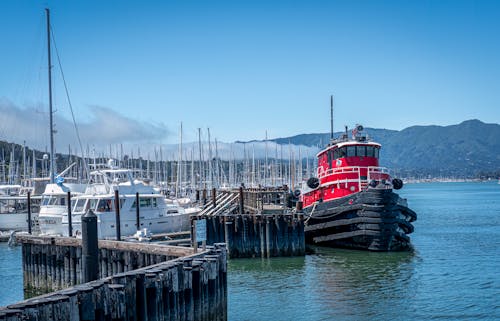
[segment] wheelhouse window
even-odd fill
[[[51,197],[49,196],[42,196],[42,205],[45,206],[49,204]]]
[[[93,210],[96,210],[97,206],[97,205],[99,201],[98,199],[90,199],[90,206],[87,207],[91,209]]]
[[[346,147],[343,147],[335,149],[334,154],[334,159],[336,159],[346,157]]]
[[[113,201],[110,199],[100,199],[97,206],[97,211],[102,212],[109,212],[112,210],[113,206]]]
[[[82,212],[86,208],[85,205],[87,203],[87,199],[81,199],[77,200],[75,205],[74,208],[74,212]],[[76,201],[72,201],[73,205],[75,202]]]
[[[374,146],[368,146],[366,147],[367,151],[367,155],[365,156],[370,157],[375,157],[374,154],[374,148],[375,150]]]
[[[142,196],[139,200],[140,207],[142,208],[146,207],[150,207],[152,206],[153,202],[154,201],[150,198],[142,198]],[[136,204],[135,199],[132,205],[132,208],[136,208]],[[154,204],[156,204],[156,200],[153,200],[155,201]],[[154,206],[156,207],[156,205],[153,205]]]
[[[140,198],[140,207],[151,207],[151,198]]]
[[[362,145],[364,146],[356,146],[356,156],[365,157],[366,155],[366,146]]]
[[[363,145],[361,146],[357,146],[350,146],[338,148],[333,151],[332,160],[340,158],[357,156],[362,157],[372,157],[379,158],[379,148],[375,146]],[[330,162],[330,154],[328,154],[329,158],[329,164]]]

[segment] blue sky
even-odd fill
[[[220,141],[263,139],[267,130],[270,138],[329,131],[329,95],[335,95],[335,126],[338,131],[345,125],[363,124],[367,127],[401,129],[414,125],[448,125],[475,118],[492,123],[500,123],[500,1],[189,1],[32,1],[2,0],[0,4],[0,34],[3,44],[0,53],[0,100],[4,115],[11,109],[26,113],[35,111],[35,118],[45,119],[46,100],[45,7],[49,6],[56,41],[77,121],[88,130],[98,131],[109,124],[102,137],[114,132],[114,139],[139,143],[177,143],[179,124],[183,122],[185,140],[197,140],[197,128],[210,128],[212,135]],[[56,114],[60,136],[67,136],[71,117],[58,71],[54,70]],[[16,125],[23,117],[17,117],[14,123],[19,135],[25,134],[25,127]],[[13,131],[0,124],[0,135],[8,137]],[[43,125],[31,125],[31,131],[43,131]],[[128,122],[135,133],[126,130]]]

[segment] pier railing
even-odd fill
[[[243,198],[244,210],[250,214],[260,214],[265,212],[269,213],[278,211],[282,211],[288,207],[289,191],[287,185],[282,187],[272,188],[257,188],[243,189]]]
[[[283,212],[290,207],[289,201],[290,199],[290,193],[286,185],[281,187],[265,188],[245,188],[241,187],[237,189],[218,191],[212,190],[212,197],[208,200],[202,200],[204,205],[203,209],[197,216],[211,216],[223,214],[270,214],[278,212]],[[205,190],[202,195],[207,195]]]

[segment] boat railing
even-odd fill
[[[329,176],[333,175],[342,174],[357,173],[359,177],[360,171],[360,167],[358,166],[348,166],[350,167],[332,168],[325,171],[320,168],[318,168],[318,178],[320,179]]]
[[[327,184],[341,183],[345,182],[346,184],[350,181],[354,180],[358,182],[358,190],[362,190],[366,189],[370,181],[373,180],[379,181],[383,179],[388,179],[390,176],[389,170],[385,167],[371,166],[366,167],[360,166],[348,166],[350,167],[332,168],[325,171],[318,168],[318,178],[320,179],[331,176],[336,175],[350,175],[350,178],[344,177],[340,178]],[[366,169],[366,176],[361,175],[362,170],[365,171]]]
[[[391,176],[390,175],[389,169],[384,167],[380,167],[370,166],[372,167],[368,167],[367,178],[368,183],[372,180],[377,180],[386,179]]]

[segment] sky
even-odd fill
[[[0,140],[26,140],[29,145],[48,145],[48,111],[45,7],[51,9],[51,25],[55,43],[52,47],[56,143],[60,150],[69,144],[78,144],[59,64],[64,74],[74,115],[83,144],[102,145],[125,143],[137,147],[149,145],[178,143],[181,122],[184,141],[198,141],[198,128],[202,128],[202,139],[206,141],[210,127],[211,139],[229,142],[269,138],[286,137],[304,133],[330,132],[330,95],[334,95],[334,130],[359,123],[368,127],[400,130],[413,125],[451,125],[470,119],[479,119],[488,123],[500,123],[500,1],[316,1],[126,1],[35,1],[1,0],[0,5],[0,35],[3,43],[0,52]]]

